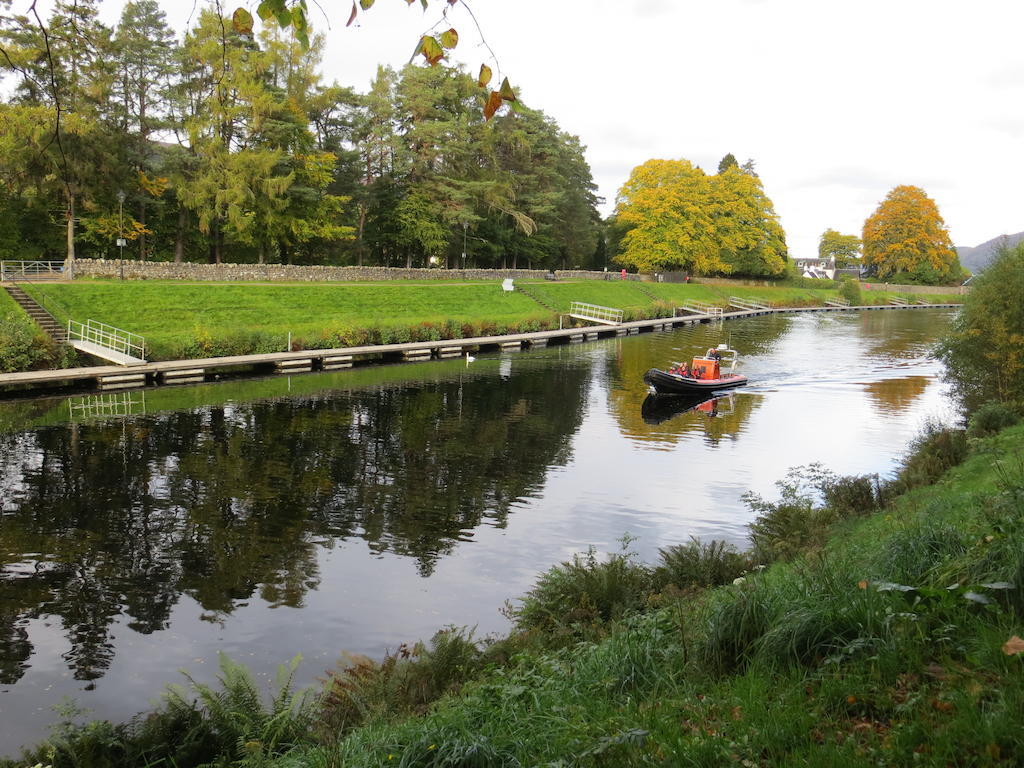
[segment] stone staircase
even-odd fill
[[[544,301],[522,285],[516,284],[515,290],[522,293],[527,296],[535,302],[543,307],[553,313],[558,314],[558,310],[554,307]]]
[[[41,306],[37,303],[17,285],[9,285],[4,287],[14,301],[18,304],[41,329],[58,343],[64,343],[67,339],[66,330]]]

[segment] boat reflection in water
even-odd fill
[[[642,403],[641,413],[644,423],[651,425],[658,425],[682,414],[693,411],[700,412],[708,418],[730,415],[733,411],[733,393],[715,395],[708,394],[690,395],[673,395],[649,394]]]

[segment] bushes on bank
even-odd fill
[[[907,454],[903,459],[894,482],[898,492],[934,483],[948,470],[960,464],[967,456],[968,446],[965,430],[929,422],[911,443]]]
[[[951,332],[939,343],[939,355],[946,366],[946,374],[970,410],[987,401],[998,401],[1006,403],[1024,403],[1024,242],[1012,248],[1002,248],[993,263],[973,279],[971,291],[964,297],[962,308],[954,319]]]
[[[425,321],[412,325],[394,326],[344,327],[324,330],[319,336],[292,336],[291,350],[314,350],[431,341],[533,332],[552,329],[553,323],[544,319],[535,318],[507,323],[484,321],[461,323],[449,320],[439,322]],[[155,359],[183,359],[251,354],[286,351],[288,347],[288,334],[236,329],[224,332],[214,332],[204,327],[196,327],[190,337],[164,345],[156,345],[147,352]]]
[[[854,306],[860,306],[862,303],[862,296],[859,282],[846,275],[841,282],[838,291],[838,295],[842,298],[848,301]]]
[[[979,407],[970,417],[967,430],[967,438],[979,438],[989,436],[1018,423],[1020,417],[1014,409],[1006,404],[998,402],[988,402]]]
[[[75,360],[75,351],[66,345],[59,345],[45,334],[26,317],[20,317],[16,314],[10,313],[0,318],[0,373],[27,371],[67,366]]]

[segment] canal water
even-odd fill
[[[791,467],[819,462],[841,474],[888,473],[925,420],[952,418],[937,364],[927,354],[952,317],[941,309],[774,315],[507,355],[372,368],[106,395],[0,402],[0,755],[44,737],[57,705],[69,697],[90,716],[123,720],[150,706],[167,683],[214,679],[221,650],[269,681],[276,666],[301,652],[300,680],[313,682],[347,652],[376,656],[452,624],[472,626],[480,636],[508,628],[500,608],[529,589],[539,572],[591,546],[610,552],[627,533],[640,557],[653,562],[659,548],[694,537],[723,539],[743,547],[752,514],[740,498],[748,490],[773,498],[774,484]],[[694,409],[647,398],[644,370],[689,357],[721,342],[738,349],[750,386]]]

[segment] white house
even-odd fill
[[[834,256],[828,259],[812,258],[798,258],[794,260],[803,277],[823,279],[834,279],[836,268]]]

